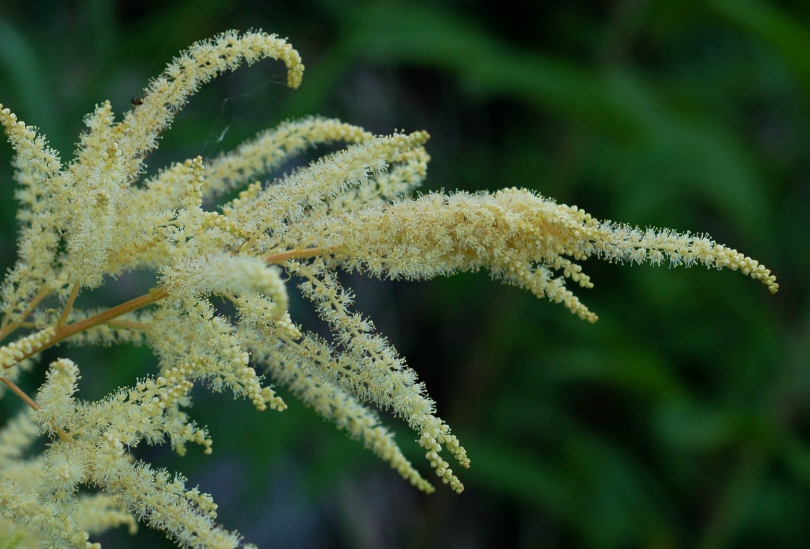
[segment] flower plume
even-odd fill
[[[208,162],[199,157],[172,164],[142,182],[143,161],[183,105],[199,87],[221,73],[269,57],[285,63],[289,87],[300,85],[303,69],[299,55],[285,40],[259,32],[228,32],[190,46],[150,83],[141,100],[117,124],[109,101],[89,113],[74,159],[65,165],[41,134],[0,104],[0,120],[15,151],[19,232],[18,261],[0,285],[0,359],[3,383],[30,407],[0,430],[0,527],[26,541],[70,547],[96,547],[89,537],[110,528],[142,522],[166,532],[181,547],[237,547],[244,540],[218,524],[212,497],[186,485],[186,479],[132,458],[129,451],[140,444],[168,444],[182,455],[190,442],[212,452],[212,439],[188,414],[195,383],[249,400],[256,409],[282,411],[288,406],[270,383],[280,386],[377,455],[417,488],[430,493],[434,487],[405,456],[376,411],[386,409],[409,424],[437,477],[457,493],[465,487],[451,465],[471,466],[465,448],[437,412],[424,383],[368,318],[353,309],[353,292],[339,282],[336,271],[360,271],[379,278],[424,279],[483,268],[497,279],[558,303],[588,322],[598,319],[566,285],[569,280],[586,289],[593,285],[578,263],[591,256],[610,261],[736,269],[777,292],[775,277],[761,264],[706,237],[596,220],[583,211],[514,187],[493,193],[432,193],[411,197],[426,177],[428,134],[423,131],[377,136],[342,121],[315,117],[285,123]],[[52,363],[35,399],[22,392],[14,382],[23,367],[30,367],[42,350],[66,341],[78,345],[132,343],[149,345],[159,366],[98,401],[82,401],[76,381],[93,373],[64,357]],[[154,272],[159,284],[143,296],[99,310],[79,308],[81,291],[113,283],[117,275],[137,269]],[[339,142],[346,146],[276,181],[262,182],[277,166],[310,146]],[[288,308],[291,280],[331,329],[330,338],[307,331]],[[53,442],[32,459],[22,457],[39,435]],[[232,303],[234,313],[223,317],[210,302],[211,295]],[[203,205],[240,188],[238,196],[208,211]]]

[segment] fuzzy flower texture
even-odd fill
[[[144,160],[181,107],[200,86],[221,73],[270,57],[286,64],[288,86],[298,88],[304,71],[299,55],[285,40],[259,32],[228,32],[190,46],[150,83],[141,100],[117,124],[108,101],[87,115],[74,160],[64,163],[41,134],[0,104],[0,120],[15,152],[19,228],[18,259],[0,286],[0,359],[4,396],[12,391],[27,405],[0,430],[0,539],[16,547],[98,547],[91,537],[110,528],[142,522],[163,531],[181,547],[230,548],[243,544],[241,536],[218,525],[212,497],[187,484],[183,477],[133,458],[129,451],[140,444],[168,444],[181,455],[192,442],[211,452],[209,433],[187,415],[194,383],[246,398],[259,410],[285,410],[286,404],[270,385],[276,383],[376,454],[420,490],[432,492],[433,487],[405,457],[374,409],[388,410],[411,426],[437,477],[457,493],[464,489],[449,461],[466,468],[470,463],[463,446],[437,412],[422,382],[369,320],[352,309],[353,294],[338,281],[337,270],[358,271],[381,278],[425,279],[462,271],[488,270],[492,277],[563,305],[589,323],[597,318],[568,288],[566,278],[587,289],[592,284],[577,262],[593,256],[612,262],[694,265],[738,270],[776,292],[775,276],[755,261],[708,238],[595,220],[587,213],[515,187],[491,193],[413,194],[426,176],[428,134],[422,131],[378,136],[337,120],[312,117],[285,123],[204,164],[200,157],[169,165],[152,177],[144,178]],[[14,381],[35,364],[40,351],[63,342],[77,345],[144,344],[156,355],[159,369],[95,402],[76,398],[80,368],[66,357],[48,365],[46,379],[35,395],[26,395]],[[80,295],[133,270],[154,272],[158,284],[146,294],[105,309],[82,309]],[[292,281],[332,330],[329,338],[307,331],[288,314],[288,284]],[[344,148],[270,183],[261,180],[291,158],[314,145],[344,143]],[[232,302],[233,315],[217,314],[210,297]],[[223,195],[241,190],[237,197],[212,209],[203,208]]]

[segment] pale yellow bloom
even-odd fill
[[[337,270],[357,270],[381,278],[423,279],[486,268],[493,277],[559,303],[589,322],[597,318],[566,285],[567,278],[585,289],[593,285],[578,263],[591,256],[611,261],[736,269],[776,292],[776,278],[761,264],[708,238],[595,220],[589,214],[518,188],[493,193],[408,195],[427,177],[426,131],[378,136],[336,120],[312,117],[285,123],[204,164],[200,157],[174,163],[141,183],[144,159],[190,95],[214,76],[269,56],[285,63],[290,87],[298,87],[304,70],[297,53],[284,40],[258,32],[228,32],[193,45],[150,82],[141,103],[116,124],[110,102],[101,103],[87,118],[74,160],[65,165],[40,134],[0,104],[0,120],[15,151],[19,230],[18,261],[0,285],[0,359],[4,383],[31,407],[0,429],[0,535],[24,543],[91,548],[90,536],[123,524],[134,530],[136,519],[162,530],[182,547],[231,548],[241,544],[241,537],[216,523],[216,505],[208,494],[185,486],[185,479],[131,458],[129,450],[139,444],[166,444],[182,455],[190,442],[212,452],[210,435],[188,417],[194,383],[249,400],[257,410],[287,408],[264,374],[376,454],[421,491],[434,489],[402,452],[374,409],[388,410],[409,424],[437,477],[458,493],[464,488],[450,461],[469,468],[467,452],[437,412],[424,384],[369,319],[353,311],[353,293],[338,282]],[[95,371],[63,358],[52,363],[34,401],[13,383],[43,349],[66,341],[76,345],[148,344],[159,367],[93,403],[78,398],[77,380]],[[115,283],[117,275],[138,269],[153,272],[159,283],[149,293],[107,309],[85,310],[73,306],[82,290]],[[288,308],[290,279],[332,330],[329,339],[304,330]],[[292,156],[322,143],[345,143],[346,147],[269,184],[261,181]],[[204,205],[239,188],[239,195],[211,212]],[[51,438],[44,452],[25,458],[37,436]],[[217,314],[210,295],[234,305],[232,316]]]

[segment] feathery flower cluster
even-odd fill
[[[204,164],[201,157],[177,163],[142,181],[143,160],[191,94],[216,75],[268,57],[285,63],[290,87],[298,87],[304,70],[298,55],[284,40],[258,32],[228,32],[189,47],[149,84],[141,103],[116,124],[108,101],[88,114],[75,158],[66,165],[41,135],[0,104],[0,120],[15,151],[19,228],[18,260],[0,286],[0,380],[29,406],[0,430],[0,536],[23,546],[96,547],[90,537],[122,524],[134,531],[137,520],[162,530],[181,547],[232,548],[242,544],[241,536],[216,524],[216,506],[209,495],[185,486],[185,479],[132,458],[129,451],[140,444],[168,444],[181,455],[190,441],[211,452],[211,438],[187,415],[194,383],[246,398],[259,410],[284,410],[287,405],[267,383],[272,380],[375,453],[418,489],[430,492],[434,488],[405,457],[374,408],[392,411],[413,429],[435,474],[456,493],[464,489],[448,458],[465,468],[471,464],[464,447],[437,413],[423,383],[368,319],[353,310],[353,293],[338,282],[336,270],[357,270],[381,278],[425,279],[461,271],[488,270],[493,277],[559,303],[589,322],[597,318],[566,286],[566,278],[586,288],[592,284],[577,262],[591,256],[619,262],[704,266],[739,270],[776,292],[775,277],[758,262],[703,237],[599,221],[584,212],[516,188],[489,194],[431,194],[408,198],[427,176],[426,132],[377,136],[340,121],[314,117],[285,123]],[[79,367],[67,358],[53,362],[35,399],[23,393],[14,382],[22,366],[30,366],[41,350],[67,341],[79,346],[124,342],[147,344],[158,358],[159,369],[93,403],[76,398]],[[149,293],[106,309],[86,310],[76,306],[78,295],[133,269],[152,270],[160,282]],[[292,279],[331,329],[330,339],[307,331],[290,316],[287,284]],[[347,147],[269,184],[260,180],[301,151],[322,143],[344,143]],[[216,314],[211,295],[230,300],[236,313],[229,317]],[[203,204],[240,188],[241,193],[215,211],[203,210]],[[43,452],[27,458],[38,436],[52,440]]]

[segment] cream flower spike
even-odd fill
[[[387,410],[408,423],[437,477],[457,493],[465,488],[449,461],[469,468],[471,460],[412,369],[368,318],[353,310],[353,292],[340,283],[336,272],[358,270],[379,278],[425,279],[462,271],[488,270],[493,277],[559,303],[588,322],[597,318],[566,285],[567,279],[587,289],[593,284],[578,264],[589,256],[619,262],[715,267],[737,270],[777,292],[776,278],[757,261],[704,237],[594,220],[589,214],[522,189],[505,189],[494,193],[410,195],[427,177],[426,131],[378,136],[337,120],[314,117],[284,123],[205,163],[201,157],[175,162],[142,182],[143,161],[191,95],[216,75],[268,57],[285,63],[289,87],[298,88],[304,71],[299,55],[286,41],[264,33],[230,31],[192,45],[147,86],[142,100],[117,123],[110,102],[101,103],[89,114],[74,159],[66,165],[38,132],[0,104],[0,120],[15,152],[19,226],[18,260],[0,285],[0,380],[30,408],[0,429],[0,516],[4,532],[31,545],[94,548],[91,536],[122,524],[134,531],[137,520],[163,531],[181,547],[230,548],[244,545],[241,536],[218,525],[214,500],[181,477],[134,458],[128,451],[140,444],[168,444],[182,456],[190,442],[212,452],[210,435],[188,416],[195,383],[249,400],[256,409],[283,411],[287,405],[264,376],[364,445],[419,490],[435,490],[403,453],[376,411]],[[65,358],[53,361],[34,399],[13,382],[46,349],[66,341],[77,345],[148,344],[157,359],[157,367],[96,402],[83,401],[76,382],[94,371]],[[115,284],[119,274],[135,270],[153,272],[158,285],[142,296],[101,309],[80,309],[83,289]],[[291,279],[332,331],[328,338],[308,331],[298,324],[288,296]],[[289,159],[314,145],[342,143],[345,147],[270,183],[261,182]],[[203,206],[241,188],[239,195],[210,212]],[[210,297],[233,304],[230,315],[219,315]],[[43,435],[51,444],[34,444]]]

